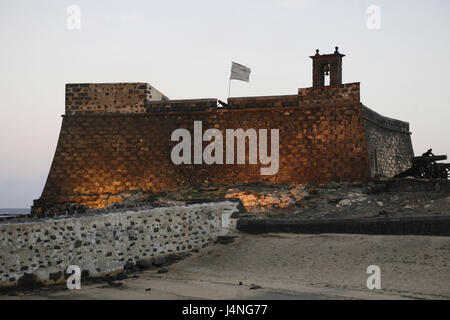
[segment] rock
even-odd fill
[[[294,201],[291,197],[287,196],[284,196],[280,198],[281,202],[286,203],[293,203]]]
[[[119,273],[116,277],[117,280],[123,280],[128,278],[128,277],[125,273],[121,272],[123,273]]]
[[[363,194],[355,192],[352,192],[348,193],[348,198],[353,202],[362,202],[367,200],[367,196],[366,196]]]
[[[103,281],[109,283],[110,283],[116,280],[116,277],[113,275],[110,274],[102,278]]]
[[[376,202],[379,207],[383,207],[384,205],[384,203],[380,201],[378,201]]]
[[[163,265],[167,263],[168,261],[168,257],[164,256],[162,257],[155,257],[153,260],[153,265],[158,266],[158,267]]]
[[[114,282],[110,281],[109,283],[108,281],[108,285],[112,287],[117,288],[121,287],[124,285],[120,282]]]
[[[152,290],[150,289],[152,288],[146,288],[145,291],[147,291],[147,292]]]
[[[314,187],[310,188],[308,191],[308,195],[311,196],[315,196],[320,194],[320,191]]]
[[[378,184],[372,183],[367,187],[367,193],[370,194],[378,194],[383,193],[387,191],[387,186],[386,184],[382,184],[376,183]]]
[[[340,187],[340,184],[336,182],[333,181],[331,182],[327,185],[326,184],[326,188],[331,189],[336,189]]]
[[[160,269],[156,272],[159,274],[164,274],[168,272],[169,270],[167,268],[164,268]]]
[[[220,189],[216,186],[205,186],[200,188],[197,190],[202,191],[210,191],[210,192],[219,190]]]
[[[266,203],[270,205],[280,204],[282,202],[279,199],[271,196],[269,196],[265,198]]]
[[[54,281],[55,281],[55,282],[61,278],[63,274],[61,271],[57,271],[59,272],[51,273],[50,272],[49,279]]]
[[[279,207],[282,209],[286,209],[290,207],[293,203],[292,201],[292,203],[288,202],[284,202],[280,204],[279,203]]]
[[[34,289],[42,286],[43,285],[42,283],[38,281],[37,276],[33,274],[26,273],[20,278],[19,279],[17,283],[17,286],[22,289]]]
[[[165,263],[166,265],[169,264],[182,260],[185,256],[182,254],[169,254],[167,257],[167,262]]]
[[[328,203],[338,204],[336,203],[339,203],[342,199],[343,201],[343,198],[335,197],[330,197],[329,199],[328,197],[328,201],[327,199]]]
[[[241,196],[241,201],[246,202],[254,202],[258,200],[258,199],[255,195],[251,194],[249,195]]]
[[[252,284],[249,289],[252,290],[254,290],[261,289],[261,286],[253,284]]]
[[[180,258],[177,260],[181,260],[188,257],[192,256],[193,255],[189,252],[182,252],[176,255]]]
[[[364,186],[364,184],[360,182],[355,182],[351,183],[351,186],[356,188],[360,188]]]
[[[147,269],[153,267],[153,259],[141,259],[136,262],[136,266],[142,269]]]
[[[351,206],[352,202],[350,199],[344,199],[340,201],[339,201],[337,205],[335,206],[339,208],[341,207],[344,207]]]
[[[85,269],[84,268],[81,272],[81,277],[83,280],[88,279],[90,274],[89,270]]]
[[[130,271],[134,268],[134,264],[132,262],[128,262],[124,265],[123,269],[126,271]]]
[[[387,216],[391,215],[391,213],[385,210],[381,210],[380,212],[379,210],[378,216]]]
[[[236,236],[218,236],[214,243],[227,244],[231,243],[235,240]]]

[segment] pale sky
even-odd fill
[[[323,53],[332,53],[337,45],[345,55],[343,67],[343,82],[361,82],[361,97],[364,104],[383,115],[410,122],[414,152],[419,155],[432,146],[435,153],[450,155],[449,137],[450,99],[449,81],[450,71],[450,0],[390,0],[238,0],[216,1],[212,0],[116,1],[110,0],[80,1],[42,0],[38,1],[0,0],[0,153],[0,208],[27,207],[41,194],[55,150],[64,111],[64,83],[91,82],[148,82],[173,99],[198,98],[227,98],[231,60],[247,65],[252,69],[249,83],[235,81],[232,85],[231,96],[296,94],[298,87],[311,87],[311,56],[317,48]],[[72,31],[67,26],[67,7],[77,5],[81,10],[81,29]],[[381,9],[380,29],[369,29],[367,7],[374,4]]]

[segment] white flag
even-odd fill
[[[243,65],[233,62],[232,63],[231,74],[230,79],[232,79],[244,81],[249,82],[249,78],[251,70],[251,69]]]

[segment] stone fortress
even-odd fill
[[[147,83],[67,84],[65,109],[59,138],[52,165],[41,197],[33,202],[32,213],[38,216],[53,206],[62,203],[72,203],[86,205],[92,208],[101,207],[107,198],[110,204],[116,195],[127,191],[161,192],[190,186],[264,182],[284,184],[324,183],[332,181],[364,181],[376,176],[391,177],[410,167],[413,151],[408,123],[382,116],[365,106],[360,100],[360,83],[342,83],[342,61],[344,56],[337,48],[333,54],[320,54],[318,49],[311,58],[313,62],[313,87],[300,89],[294,95],[228,98],[228,103],[218,106],[218,99],[171,100]],[[217,128],[223,132],[227,129],[279,129],[279,169],[276,175],[266,176],[260,175],[260,166],[249,164],[176,165],[171,162],[171,151],[176,143],[171,141],[171,134],[175,129],[184,128],[193,133],[194,121],[202,121],[204,128]],[[324,81],[329,74],[329,85]]]

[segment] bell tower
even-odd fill
[[[313,61],[313,87],[318,87],[325,86],[325,76],[330,76],[330,86],[336,86],[342,84],[342,59],[345,55],[338,52],[339,48],[335,46],[335,52],[332,54],[319,54],[318,48],[315,55],[310,57]]]

